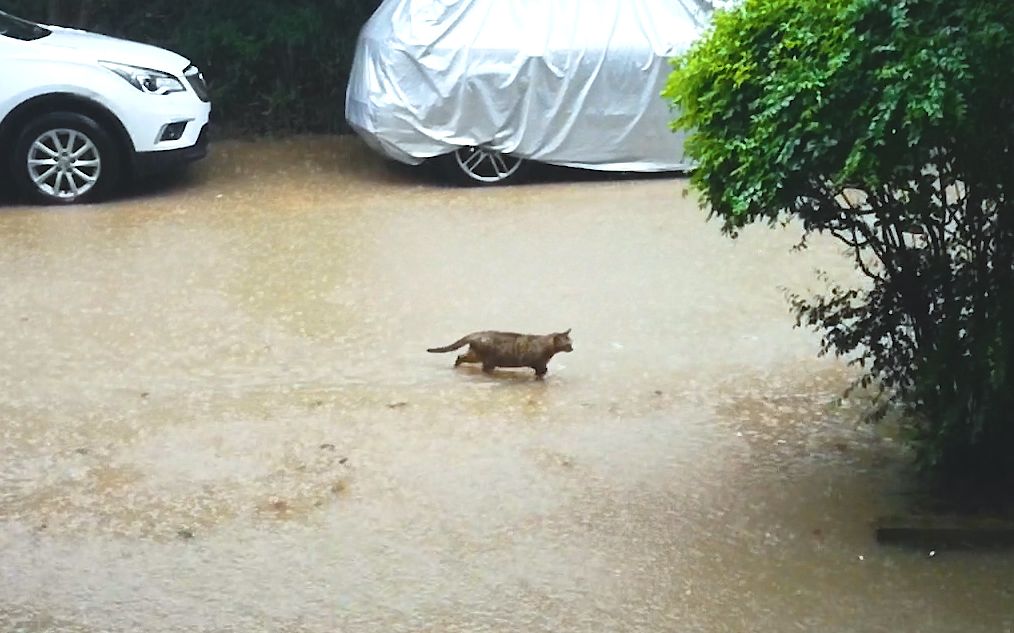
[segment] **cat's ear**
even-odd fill
[[[566,330],[568,331],[563,332],[563,335],[568,336],[570,335],[571,331],[571,329]]]

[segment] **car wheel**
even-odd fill
[[[12,160],[13,180],[23,194],[33,201],[44,204],[69,204],[93,200],[110,191],[119,179],[120,161],[115,144],[109,135],[91,118],[80,114],[67,112],[55,112],[42,115],[29,122],[15,144]]]
[[[451,153],[441,157],[444,174],[451,180],[460,184],[475,185],[493,185],[511,183],[521,180],[528,164],[525,160],[487,148],[479,147],[461,147]]]

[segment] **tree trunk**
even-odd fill
[[[50,24],[58,24],[61,18],[61,0],[47,0],[47,22]]]
[[[93,0],[79,0],[79,5],[75,25],[79,28],[87,29],[94,26],[92,22],[94,5]]]

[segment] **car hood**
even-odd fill
[[[52,31],[51,35],[35,41],[34,44],[60,51],[72,51],[77,55],[85,55],[98,61],[110,61],[178,74],[189,65],[189,60],[173,52],[154,46],[80,30],[51,26],[44,27]]]

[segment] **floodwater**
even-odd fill
[[[69,210],[4,207],[0,216],[0,631],[53,632],[586,632],[995,632],[1014,631],[1014,556],[1006,553],[913,551],[876,546],[869,522],[904,509],[909,485],[904,452],[886,436],[860,423],[857,405],[835,400],[854,376],[839,360],[817,358],[817,336],[792,327],[784,291],[819,289],[814,269],[850,281],[850,265],[828,241],[794,253],[795,232],[757,227],[733,242],[706,221],[682,179],[565,178],[498,190],[449,189],[371,158],[353,139],[304,139],[224,144],[180,182],[106,204]],[[540,333],[573,328],[575,352],[554,358],[546,382],[533,381],[531,371],[452,369],[453,356],[424,353],[479,328]]]

